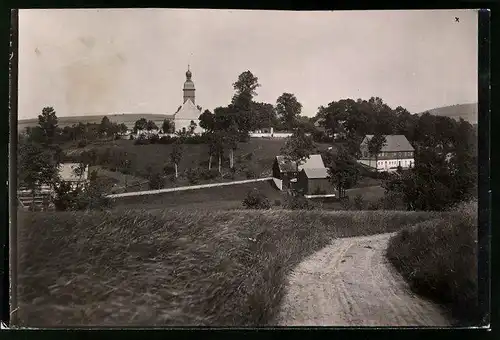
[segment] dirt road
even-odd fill
[[[330,245],[309,257],[295,268],[289,279],[289,285],[276,324],[284,326],[450,326],[450,321],[439,307],[413,294],[407,285],[386,259],[385,252],[391,234],[381,234],[373,236],[337,239]]]

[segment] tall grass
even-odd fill
[[[22,325],[37,326],[151,326],[155,325],[168,326],[207,325],[214,326],[260,326],[272,323],[284,293],[287,273],[307,256],[325,246],[334,238],[396,231],[408,225],[439,217],[439,214],[410,212],[337,212],[272,210],[264,211],[232,211],[170,210],[154,211],[123,210],[107,212],[24,213],[20,216],[19,315]]]
[[[396,268],[407,280],[414,291],[430,298],[448,307],[454,317],[460,325],[469,325],[478,323],[481,317],[478,304],[477,239],[477,202],[469,202],[456,207],[452,213],[404,229],[391,239],[386,255]]]

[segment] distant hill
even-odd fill
[[[419,113],[419,115],[425,113],[423,112],[428,112],[433,115],[450,117],[458,120],[458,119],[462,118],[467,121],[468,121],[472,124],[477,124],[478,118],[478,103],[469,103],[467,104],[459,104],[455,105],[436,108]]]
[[[137,120],[144,118],[148,120],[153,120],[159,127],[163,123],[164,119],[172,118],[172,115],[153,114],[149,114],[146,113],[142,114],[118,114],[106,115],[110,120],[112,122],[119,124],[124,123],[127,127],[132,128]],[[60,127],[69,126],[76,124],[80,122],[85,123],[100,123],[104,115],[90,115],[86,116],[78,116],[62,117],[58,117],[58,124]],[[32,127],[38,125],[38,117],[33,119],[19,120],[18,123],[18,131],[23,131],[27,127]]]

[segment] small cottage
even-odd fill
[[[324,163],[322,157],[318,154],[310,155],[308,159],[297,167],[296,163],[292,161],[287,160],[285,156],[276,156],[275,160],[273,164],[273,177],[281,181],[281,190],[292,188],[292,184],[297,182],[297,178],[299,173],[302,169],[309,168],[316,169],[325,168]]]
[[[68,183],[69,182],[73,188],[88,181],[89,175],[89,169],[88,165],[79,175],[77,170],[80,165],[79,163],[61,163],[59,169],[59,175],[61,180]]]
[[[297,188],[305,195],[329,195],[334,193],[334,188],[329,179],[329,174],[327,168],[323,167],[324,168],[305,168],[300,171],[298,175],[297,184]]]

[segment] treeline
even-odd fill
[[[94,123],[84,123],[80,122],[71,126],[59,127],[56,112],[53,107],[44,107],[39,118],[39,125],[32,127],[27,127],[23,134],[29,141],[41,144],[45,142],[52,144],[60,144],[72,141],[79,143],[79,146],[85,146],[88,142],[106,138],[114,139],[120,134],[127,132],[127,126],[124,124],[118,124],[110,121],[108,117],[103,117],[100,124]]]

